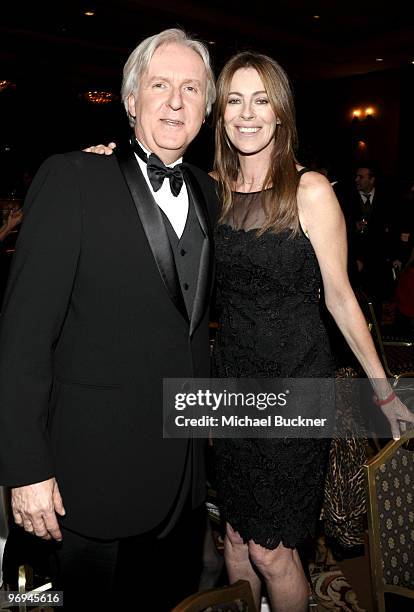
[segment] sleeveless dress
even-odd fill
[[[329,377],[333,375],[333,365],[327,334],[319,312],[321,277],[316,256],[309,240],[301,230],[294,237],[289,230],[276,234],[267,232],[257,237],[257,228],[263,224],[262,192],[250,193],[235,193],[232,213],[216,230],[215,238],[219,324],[213,352],[213,375],[219,378]],[[314,534],[320,511],[330,440],[322,439],[265,438],[261,439],[214,439],[213,447],[219,504],[223,518],[247,541],[251,539],[269,549],[275,549],[281,541],[286,547],[295,548]]]

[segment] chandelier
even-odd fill
[[[92,90],[90,91],[86,91],[83,95],[84,99],[89,102],[93,104],[97,104],[101,105],[110,103],[114,101],[117,97],[112,92],[96,90]]]

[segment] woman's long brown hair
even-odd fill
[[[258,72],[268,96],[269,102],[280,123],[276,128],[270,164],[262,189],[273,187],[263,193],[263,202],[266,218],[265,224],[259,229],[259,235],[268,230],[276,233],[290,228],[296,233],[299,227],[297,201],[297,191],[299,179],[296,164],[295,150],[297,143],[297,136],[293,98],[287,75],[277,62],[265,55],[249,52],[242,52],[230,59],[224,67],[217,81],[217,98],[214,115],[215,131],[215,150],[214,173],[219,185],[219,189],[222,199],[221,220],[225,219],[233,207],[233,193],[240,168],[237,149],[232,145],[227,135],[224,124],[224,118],[232,78],[236,71],[243,68],[253,68]]]

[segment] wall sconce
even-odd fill
[[[371,107],[366,107],[365,109],[357,108],[352,110],[351,115],[353,120],[357,120],[357,121],[366,119],[369,117],[373,117],[376,115],[376,111],[375,107],[369,106]]]
[[[17,85],[8,80],[0,80],[0,92],[1,92],[7,89],[15,89]]]

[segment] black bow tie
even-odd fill
[[[155,192],[157,192],[161,187],[165,178],[169,178],[170,188],[172,193],[176,198],[179,194],[183,183],[183,176],[180,163],[171,168],[166,166],[158,156],[152,153],[148,158],[147,167],[147,171],[150,182]]]
[[[172,194],[176,197],[180,193],[183,182],[183,176],[180,163],[171,168],[167,167],[158,156],[152,153],[148,156],[139,144],[136,138],[132,138],[131,143],[134,151],[140,159],[147,163],[147,172],[149,180],[154,191],[157,192],[161,187],[165,178],[168,177]]]

